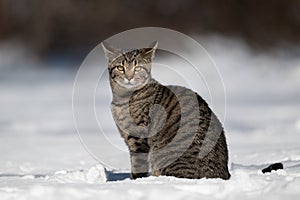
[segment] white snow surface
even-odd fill
[[[227,95],[225,128],[230,154],[230,166],[231,179],[227,181],[219,179],[206,179],[194,180],[169,177],[149,177],[130,181],[129,174],[130,170],[128,153],[124,143],[119,135],[109,112],[110,91],[106,78],[101,86],[106,95],[96,102],[96,108],[100,110],[98,116],[106,135],[99,134],[99,130],[92,129],[83,134],[91,143],[85,146],[78,136],[74,124],[72,112],[72,90],[77,68],[67,68],[68,63],[54,62],[46,66],[28,55],[22,47],[7,43],[0,45],[0,152],[0,200],[71,199],[144,199],[234,199],[298,199],[300,194],[300,65],[299,49],[292,47],[279,47],[268,53],[254,52],[242,41],[214,36],[198,38],[216,62],[223,79]],[[154,77],[167,84],[182,84],[176,77],[169,76],[168,72],[161,69],[153,69]],[[275,162],[283,162],[284,169],[265,174],[261,172],[263,168]],[[204,97],[209,98],[196,86],[190,86]],[[91,152],[92,146],[99,147],[99,152]],[[170,66],[176,66],[176,61],[169,59]]]

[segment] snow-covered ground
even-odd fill
[[[100,84],[105,95],[97,100],[98,117],[105,135],[99,134],[99,129],[90,129],[85,133],[80,133],[83,140],[88,140],[89,144],[84,147],[77,134],[74,124],[72,110],[72,90],[77,68],[68,68],[69,63],[53,62],[45,66],[29,56],[25,49],[6,43],[0,44],[0,152],[0,199],[31,199],[156,199],[160,198],[173,199],[295,199],[300,196],[300,77],[300,63],[299,50],[292,47],[278,48],[267,54],[253,52],[241,41],[212,36],[198,39],[212,56],[218,67],[223,79],[227,95],[225,127],[230,153],[230,169],[232,176],[229,181],[214,179],[189,180],[170,177],[151,177],[135,180],[129,180],[129,163],[125,145],[119,136],[109,111],[110,92],[105,78]],[[161,69],[153,69],[154,77],[163,82],[181,84]],[[283,162],[285,169],[262,175],[261,169],[274,162]],[[194,85],[190,86],[207,99],[206,93]],[[170,65],[176,67],[176,61],[169,60]]]

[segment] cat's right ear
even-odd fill
[[[143,57],[148,58],[152,61],[155,55],[155,53],[157,49],[158,45],[158,41],[153,41],[155,42],[151,43],[149,47],[147,48],[142,49],[142,51]]]
[[[106,57],[109,61],[111,61],[118,57],[119,55],[120,57],[121,51],[121,50],[115,48],[108,43],[103,41],[101,44],[102,47]]]

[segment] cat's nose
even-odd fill
[[[134,78],[132,77],[134,76],[128,75],[126,75],[126,79],[128,79],[129,81]]]

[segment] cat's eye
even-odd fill
[[[135,69],[135,71],[141,71],[142,67],[140,66],[136,66]]]
[[[117,69],[120,71],[124,71],[124,67],[122,66],[117,66]]]

